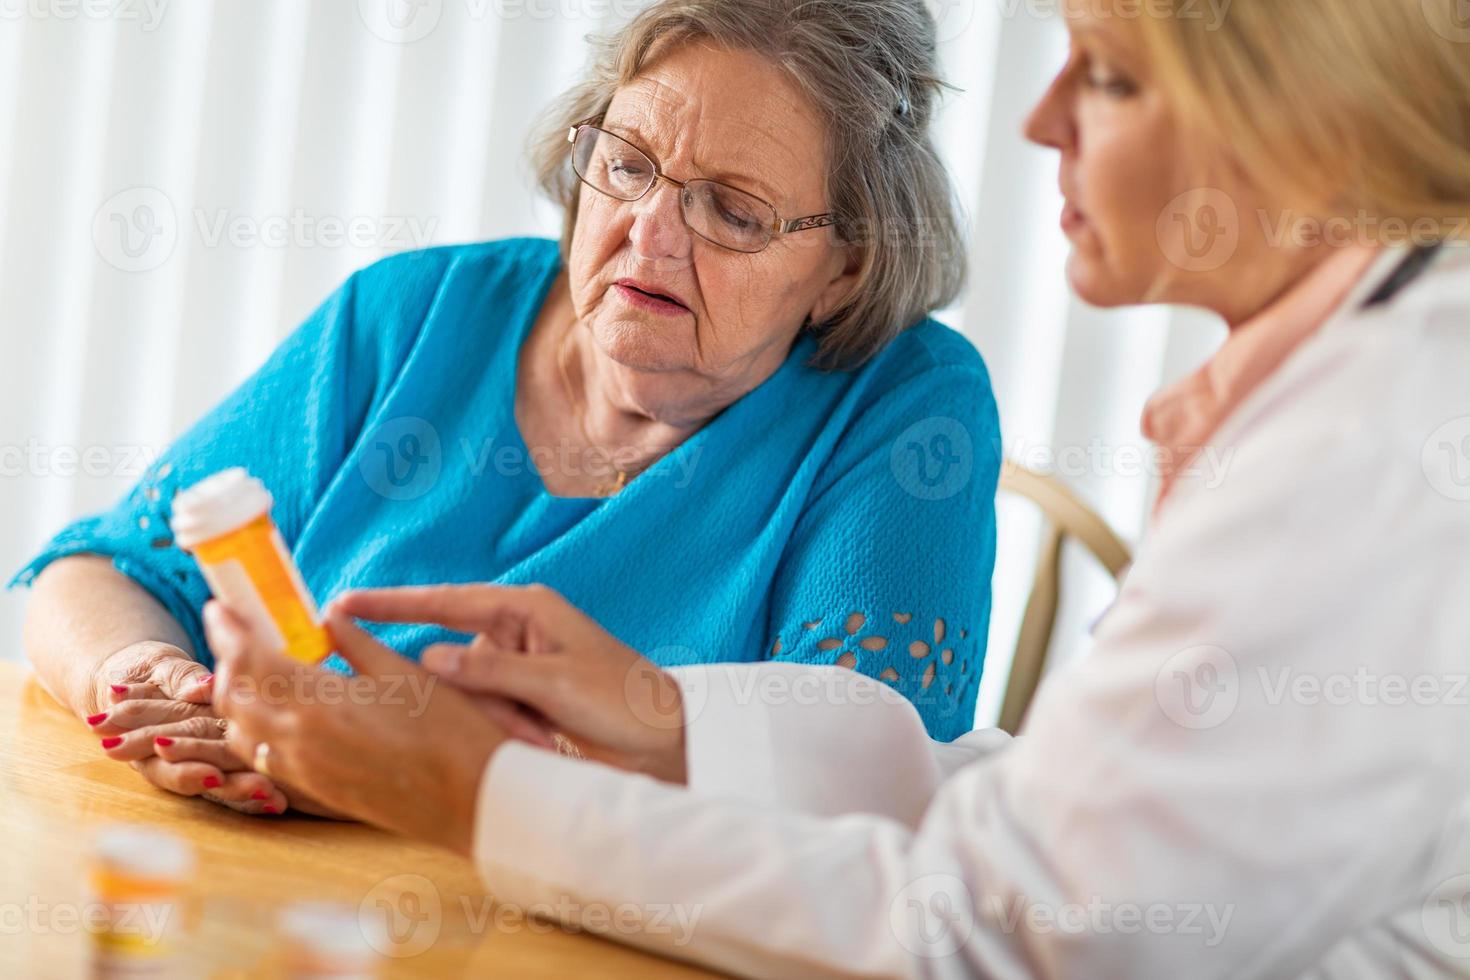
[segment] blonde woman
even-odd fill
[[[274,765],[346,811],[474,853],[499,898],[541,910],[625,909],[641,927],[618,938],[740,973],[770,976],[850,975],[1181,978],[1465,976],[1470,960],[1463,912],[1470,888],[1470,711],[1465,707],[1470,621],[1470,257],[1461,243],[1470,197],[1470,36],[1453,31],[1456,0],[1238,0],[1215,32],[1177,0],[1122,17],[1095,3],[1069,7],[1070,58],[1026,126],[1029,137],[1060,152],[1072,286],[1093,304],[1184,303],[1212,309],[1231,326],[1229,340],[1201,371],[1151,401],[1144,427],[1173,454],[1150,536],[1085,660],[1042,690],[1022,739],[986,754],[979,735],[955,748],[930,744],[911,706],[873,696],[869,680],[806,665],[746,665],[657,671],[547,591],[475,588],[359,593],[337,605],[331,622],[349,657],[370,675],[400,668],[345,617],[441,621],[480,634],[470,646],[434,650],[424,663],[474,697],[509,696],[635,775],[509,741],[486,722],[456,728],[474,763],[447,773],[438,826],[420,830],[384,778],[351,769],[355,743],[332,714],[309,705],[265,710],[229,699],[233,684],[290,669],[252,643],[223,608],[206,614],[230,680],[218,694],[244,745],[267,745]],[[1189,463],[1199,445],[1229,446],[1233,464],[1214,488]],[[442,688],[429,716],[474,719],[474,701]],[[645,676],[678,694],[662,715],[631,680]],[[670,908],[698,917],[689,930],[670,928]]]

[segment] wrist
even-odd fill
[[[449,761],[453,774],[441,784],[449,789],[449,798],[444,811],[450,818],[443,823],[441,844],[466,857],[473,857],[478,805],[481,783],[488,775],[488,771],[494,757],[506,740],[487,728],[476,738],[466,739],[462,750],[455,752]]]
[[[637,768],[646,774],[663,781],[679,785],[687,784],[686,742],[685,737],[685,704],[683,688],[671,673],[659,671],[659,683],[664,690],[658,701],[671,706],[655,715],[656,723],[650,726],[652,736],[650,749]]]
[[[683,725],[669,733],[664,749],[651,761],[649,767],[644,771],[655,778],[673,784],[682,786],[687,784],[687,759]]]

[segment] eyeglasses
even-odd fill
[[[718,181],[699,179],[680,181],[663,174],[651,157],[628,141],[587,122],[570,128],[567,141],[573,144],[572,167],[581,182],[610,197],[627,202],[640,200],[662,179],[678,189],[683,221],[695,235],[718,246],[744,253],[760,253],[779,235],[835,225],[836,217],[830,213],[783,220],[773,205],[758,197]]]

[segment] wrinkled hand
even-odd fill
[[[672,677],[613,636],[553,590],[543,586],[449,585],[351,592],[338,598],[335,604],[343,613],[373,621],[431,623],[475,636],[469,644],[447,643],[433,644],[423,652],[422,665],[461,690],[526,706],[542,718],[542,727],[567,735],[590,758],[680,784],[686,779],[682,693]]]
[[[93,689],[88,704],[101,711],[121,700],[132,698],[172,703],[172,715],[156,717],[158,721],[176,721],[209,708],[210,696],[207,686],[211,676],[207,669],[178,647],[168,643],[143,641],[118,650],[102,662],[93,678]]]
[[[272,778],[307,791],[321,806],[417,839],[432,841],[468,854],[473,840],[474,812],[479,783],[490,756],[506,737],[469,698],[378,642],[331,605],[324,620],[338,653],[356,670],[351,677],[302,665],[265,646],[246,624],[216,600],[205,606],[205,626],[219,665],[213,703],[217,712],[232,723],[227,739],[238,757],[254,759],[257,746],[267,744],[266,766]]]
[[[197,796],[245,813],[273,813],[285,810],[286,798],[272,781],[249,770],[249,766],[231,751],[225,739],[225,722],[216,716],[211,705],[213,678],[206,668],[171,643],[143,642],[121,649],[103,662],[96,675],[93,704],[106,708],[86,718],[110,759],[130,763],[148,782],[178,795]]]

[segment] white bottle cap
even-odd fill
[[[292,976],[319,976],[324,977],[371,976],[379,958],[376,951],[386,941],[376,934],[380,927],[374,918],[360,915],[359,910],[348,905],[329,902],[297,902],[283,908],[276,919],[276,931],[282,957]]]
[[[250,476],[245,469],[236,467],[216,473],[177,495],[172,502],[171,525],[176,545],[186,549],[233,531],[270,511],[274,500],[261,481]]]
[[[109,871],[120,875],[152,881],[184,882],[192,872],[194,860],[192,847],[187,841],[171,833],[147,826],[134,824],[118,824],[104,828],[96,838],[92,853],[94,860]]]

